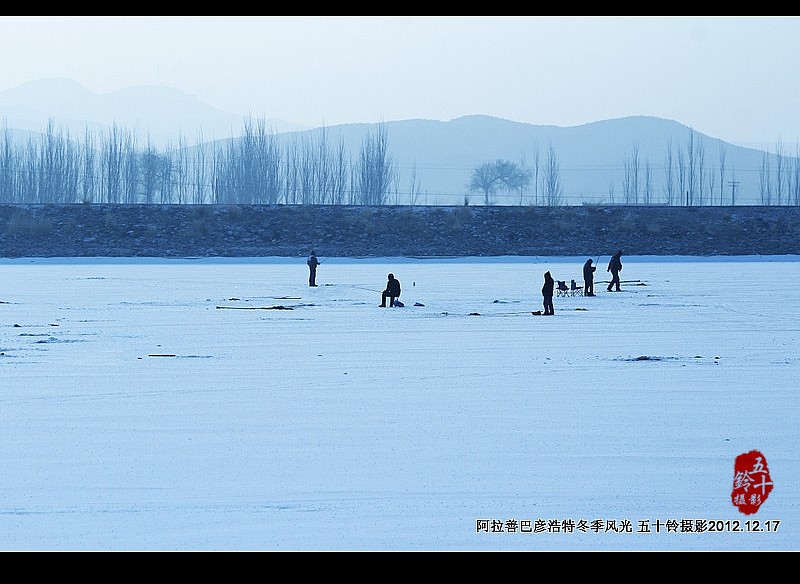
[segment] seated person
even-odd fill
[[[382,293],[382,302],[380,307],[386,307],[386,300],[389,299],[389,307],[395,307],[395,299],[399,297],[401,292],[400,282],[396,279],[392,273],[388,273],[388,279],[385,290]]]

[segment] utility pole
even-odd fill
[[[731,205],[735,205],[735,190],[738,185],[739,185],[739,181],[729,181],[729,185],[731,186]]]

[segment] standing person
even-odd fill
[[[612,279],[607,288],[607,291],[611,291],[614,286],[616,291],[620,291],[620,280],[619,273],[622,269],[621,255],[623,251],[618,250],[610,259],[607,269],[612,275]]]
[[[595,296],[593,289],[593,283],[594,273],[597,267],[592,265],[593,261],[590,257],[583,265],[584,293],[585,296]]]
[[[542,315],[554,315],[553,298],[554,284],[554,280],[549,270],[544,275],[544,284],[542,288],[543,302],[544,311]]]
[[[393,273],[389,273],[385,290],[382,293],[382,301],[380,307],[386,307],[386,301],[389,297],[389,306],[394,308],[396,298],[400,296],[401,290],[400,282],[394,277]]]
[[[311,254],[307,260],[307,264],[309,267],[310,272],[309,277],[309,287],[317,287],[316,282],[316,271],[317,267],[320,263],[316,255],[314,250],[312,250]]]

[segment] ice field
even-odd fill
[[[543,273],[549,269],[557,280],[581,279],[584,257],[414,258],[346,259],[320,257],[316,288],[309,288],[305,258],[167,259],[3,259],[0,271],[0,550],[800,550],[800,258],[794,256],[713,258],[623,256],[622,292],[606,292],[608,255],[599,257],[594,297],[554,297],[555,316],[541,318]],[[735,459],[752,449],[764,454],[774,487],[755,515],[744,515],[731,501]],[[378,308],[388,272],[401,280],[403,308]]]

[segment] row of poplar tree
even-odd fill
[[[357,160],[352,161],[341,142],[333,144],[323,127],[314,140],[304,134],[285,144],[280,143],[276,134],[261,120],[248,119],[244,122],[242,135],[238,138],[188,146],[182,137],[175,146],[159,149],[150,144],[140,147],[131,131],[114,125],[98,136],[86,130],[82,139],[77,140],[51,122],[42,134],[23,143],[14,139],[7,126],[0,135],[0,203],[65,203],[258,204],[327,204],[380,205],[386,203],[395,180],[396,167],[388,152],[388,135],[385,125],[379,124],[362,142]]]
[[[387,126],[380,122],[362,141],[355,161],[341,140],[333,142],[324,127],[314,134],[302,132],[283,142],[263,119],[246,118],[240,137],[188,146],[182,137],[175,146],[159,149],[148,143],[142,149],[131,131],[114,125],[98,136],[87,130],[79,141],[50,122],[44,132],[25,141],[15,140],[8,127],[0,131],[0,203],[25,204],[35,203],[264,204],[380,205],[399,202],[397,166],[389,154]],[[720,149],[716,168],[707,167],[704,146],[691,132],[685,148],[667,148],[661,192],[657,193],[653,165],[639,156],[637,143],[625,161],[620,194],[615,194],[611,185],[608,195],[611,202],[678,205],[737,204],[733,171],[727,168],[724,149]],[[473,170],[467,191],[480,195],[487,206],[500,190],[515,195],[523,205],[526,198],[534,205],[564,205],[560,164],[552,146],[542,155],[534,148],[533,164],[518,164],[505,160],[483,163]],[[800,156],[785,156],[779,150],[773,158],[764,153],[758,188],[762,205],[800,205]],[[420,185],[414,172],[406,198],[414,205],[420,195]]]

